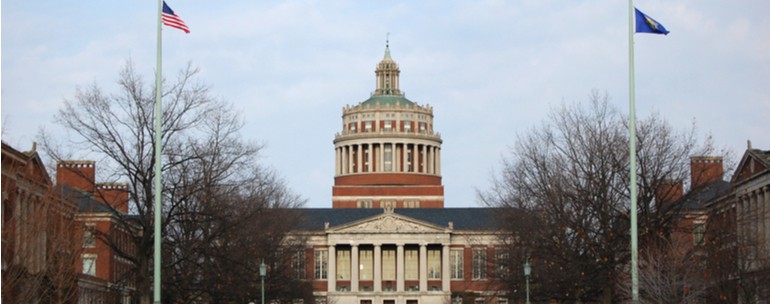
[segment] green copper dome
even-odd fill
[[[374,95],[362,103],[363,106],[375,106],[379,105],[382,106],[389,106],[394,107],[398,105],[402,106],[413,106],[414,102],[411,101],[401,95]]]

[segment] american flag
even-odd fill
[[[163,1],[162,21],[164,25],[184,31],[186,33],[190,33],[189,29],[185,23],[179,16],[175,14],[173,10]]]

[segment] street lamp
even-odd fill
[[[524,273],[526,281],[526,304],[530,304],[529,289],[529,279],[531,272],[531,264],[529,263],[529,259],[528,257],[524,264]]]
[[[261,304],[265,304],[265,295],[264,282],[266,274],[266,266],[263,259],[259,267],[259,272],[261,279]]]

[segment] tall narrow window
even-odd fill
[[[405,147],[406,151],[406,168],[407,166],[406,172],[411,172],[412,170],[412,151]]]
[[[364,172],[370,172],[370,148],[369,150],[368,148],[364,150]]]
[[[384,131],[389,132],[393,131],[392,130],[392,120],[387,120],[385,121],[384,122],[384,128],[383,126]]]
[[[366,121],[365,124],[365,128],[364,132],[372,132],[372,122],[370,121]]]
[[[450,249],[450,265],[451,279],[464,279],[463,264],[463,249]]]
[[[487,258],[486,257],[487,253],[485,248],[473,248],[473,280],[482,280],[487,278],[486,263]]]
[[[83,247],[86,248],[91,248],[95,247],[96,241],[95,230],[95,226],[91,224],[87,224],[84,226],[83,241]]]
[[[404,131],[406,132],[410,132],[411,128],[411,121],[404,121]]]
[[[383,156],[384,160],[384,171],[387,172],[392,172],[393,170],[392,162],[393,158],[392,144],[386,144],[384,147],[384,152]]]
[[[361,249],[359,252],[359,271],[360,269],[359,276],[360,280],[373,280],[373,249],[368,248],[366,249]]]
[[[695,245],[702,245],[704,240],[705,228],[705,223],[701,222],[695,222],[693,228],[693,240]]]
[[[337,265],[337,280],[350,280],[351,260],[351,249],[338,249],[336,253],[337,255],[336,259]]]
[[[85,254],[82,258],[82,273],[87,275],[94,276],[96,275],[96,255],[90,254]]]
[[[427,275],[428,279],[441,279],[441,249],[428,249],[427,254]]]
[[[396,280],[396,249],[386,249],[382,248],[382,281],[389,281]]]
[[[419,254],[418,249],[405,249],[404,255],[404,280],[419,280]]]
[[[497,248],[495,251],[495,269],[497,277],[502,279],[507,277],[509,268],[509,251],[505,248]]]
[[[328,250],[315,250],[315,255],[314,278],[318,280],[322,280],[327,279],[328,263]]]
[[[294,272],[294,278],[298,280],[305,279],[305,253],[304,248],[296,251],[292,258],[292,268]]]

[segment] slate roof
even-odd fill
[[[719,180],[706,185],[699,189],[692,191],[682,198],[681,203],[683,204],[683,208],[690,210],[705,210],[705,204],[731,192],[733,185],[729,182],[723,180]]]
[[[446,228],[451,221],[455,230],[496,230],[496,215],[498,209],[492,208],[396,208],[393,213],[404,216]],[[337,226],[372,217],[382,214],[385,210],[381,208],[301,208],[296,210],[302,218],[301,222],[298,229],[313,231],[324,230],[324,225],[328,222],[331,227]]]

